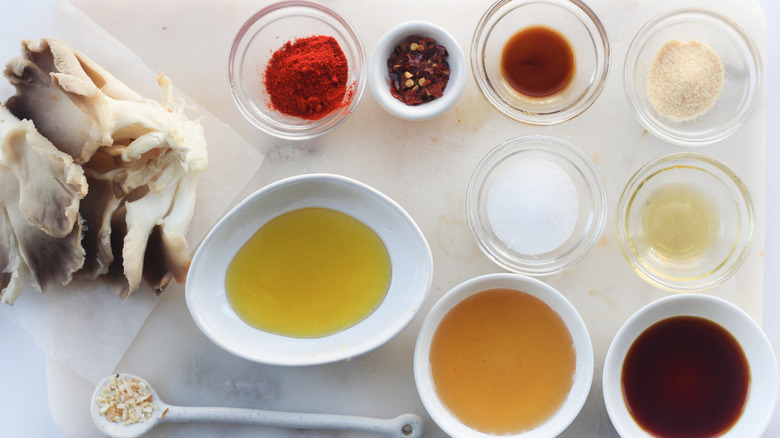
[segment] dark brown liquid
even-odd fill
[[[557,32],[546,27],[535,26],[524,29],[513,36],[504,47],[501,63],[502,72],[505,78],[514,89],[520,93],[532,97],[546,97],[562,91],[572,81],[574,70],[574,54],[567,40]]]
[[[703,318],[683,316],[663,320],[648,328],[637,338],[628,351],[623,367],[621,379],[626,403],[634,419],[643,429],[656,436],[668,438],[701,438],[718,436],[733,426],[740,416],[745,406],[750,380],[749,366],[743,351],[732,335],[719,325]]]

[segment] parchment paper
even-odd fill
[[[0,317],[8,318],[30,333],[46,354],[95,384],[113,371],[158,301],[154,293],[145,285],[127,300],[121,300],[101,285],[93,282],[50,288],[42,295],[27,287],[13,306],[0,305]],[[25,38],[57,37],[84,53],[139,93],[149,98],[162,99],[163,93],[154,80],[158,72],[150,70],[142,59],[100,27],[70,3],[53,1],[20,2],[15,8],[18,12],[0,17],[0,63],[4,64],[20,52],[19,42]],[[209,164],[198,183],[197,204],[188,236],[191,252],[233,202],[236,196],[258,170],[265,157],[232,129],[182,93],[175,89],[174,95],[193,107],[188,113],[188,117],[199,118],[205,129],[208,143]],[[3,78],[0,82],[0,100],[4,102],[15,90]],[[168,293],[182,293],[182,287],[171,287]],[[36,16],[35,20],[20,19],[21,15]],[[171,77],[175,87],[178,78]]]

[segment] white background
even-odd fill
[[[28,334],[4,318],[0,318],[0,437],[62,437],[50,417],[47,394],[45,358]],[[777,26],[780,21],[780,3],[776,0],[759,0],[764,10],[767,23],[768,43],[768,63],[767,164],[767,178],[765,278],[764,328],[776,351],[780,352],[780,268],[780,229],[771,226],[780,223],[780,150],[775,149],[780,142],[780,74],[780,30]],[[769,428],[764,437],[780,437],[780,405]]]

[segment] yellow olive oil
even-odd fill
[[[719,219],[713,202],[706,193],[691,184],[677,183],[661,187],[650,195],[641,213],[641,226],[648,245],[655,253],[664,258],[680,261],[694,259],[706,253],[712,246],[716,239]]]
[[[311,338],[326,336],[343,330],[361,321],[374,311],[384,299],[390,283],[391,269],[389,254],[380,237],[369,227],[347,214],[324,208],[305,208],[280,215],[262,226],[238,252],[228,267],[225,283],[228,301],[240,318],[250,325],[261,330],[290,337]]]

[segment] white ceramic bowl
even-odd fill
[[[656,322],[675,316],[693,316],[708,319],[720,325],[733,335],[745,353],[750,371],[750,384],[747,401],[743,412],[737,423],[719,438],[759,437],[766,428],[773,414],[780,386],[777,363],[770,343],[760,328],[749,316],[736,306],[722,299],[700,294],[668,296],[647,305],[630,317],[619,330],[608,349],[603,371],[603,393],[606,407],[613,424],[620,435],[627,438],[651,438],[652,436],[637,425],[632,417],[624,400],[621,381],[622,367],[628,350],[639,335]]]
[[[429,291],[432,279],[432,255],[423,234],[408,214],[393,200],[367,185],[343,176],[324,174],[312,174],[292,177],[270,184],[251,195],[234,208],[211,230],[193,257],[186,283],[186,301],[193,319],[204,334],[222,348],[236,355],[253,361],[276,365],[312,365],[332,362],[353,357],[379,347],[400,332],[412,319]],[[322,207],[342,212],[362,222],[374,230],[386,246],[391,261],[391,281],[385,298],[376,310],[360,322],[340,332],[320,338],[295,338],[268,333],[247,325],[232,309],[226,296],[225,279],[227,268],[237,252],[257,230],[270,220],[284,213],[308,207]]]
[[[374,48],[369,61],[369,84],[372,91],[379,104],[389,113],[402,119],[413,121],[421,121],[434,118],[449,110],[456,104],[463,92],[466,81],[465,58],[456,40],[443,28],[435,24],[423,21],[414,21],[401,24],[391,29],[379,40]],[[442,97],[419,105],[407,105],[391,95],[390,90],[391,85],[387,65],[387,60],[395,47],[406,38],[413,35],[432,38],[447,49],[448,54],[447,58],[450,68],[450,76]]]
[[[436,423],[450,436],[457,437],[496,438],[496,435],[477,431],[465,425],[446,408],[437,395],[430,369],[430,348],[435,331],[446,314],[455,306],[466,298],[477,293],[494,288],[507,288],[521,291],[540,299],[554,310],[562,319],[571,334],[575,349],[576,361],[573,385],[568,396],[558,411],[544,423],[536,428],[519,434],[501,436],[515,438],[547,438],[556,436],[569,426],[580,411],[588,395],[591,386],[594,364],[593,350],[587,328],[577,311],[563,295],[552,287],[536,279],[518,274],[498,273],[476,277],[458,285],[443,296],[430,311],[422,326],[416,343],[414,358],[414,374],[418,392],[426,409]]]
[[[758,48],[748,34],[732,20],[714,11],[689,8],[682,8],[663,13],[652,19],[637,33],[628,50],[624,70],[625,91],[638,121],[651,133],[662,140],[682,146],[699,146],[713,143],[728,137],[745,124],[756,105],[761,93],[763,69]],[[653,107],[647,89],[648,73],[661,46],[671,39],[683,41],[697,41],[710,47],[722,60],[724,71],[724,82],[720,96],[711,109],[701,116],[691,120],[675,121],[663,115]]]

